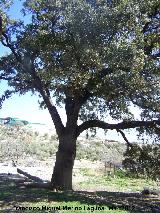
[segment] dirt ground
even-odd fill
[[[0,163],[0,173],[8,174],[18,174],[17,169],[18,168],[34,176],[36,176],[44,180],[50,181],[53,171],[53,167],[55,163],[56,162],[52,159],[50,159],[46,161],[39,161],[32,158],[28,158],[28,159],[17,161],[19,162],[15,165],[17,166],[13,166],[13,162],[11,160]],[[103,163],[101,162],[93,162],[86,160],[75,160],[74,169],[74,173],[77,173],[79,169],[84,168],[82,169],[86,168],[99,169],[104,167]],[[78,175],[73,175],[73,181],[75,184],[84,180],[84,177],[79,172]]]

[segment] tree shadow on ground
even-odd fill
[[[136,213],[145,212],[151,212],[156,213],[160,212],[160,197],[156,196],[144,196],[140,193],[128,193],[118,192],[96,191],[90,192],[86,191],[56,192],[51,191],[46,189],[32,188],[26,188],[18,185],[28,179],[23,177],[25,176],[9,174],[0,174],[0,213],[15,212],[22,212],[20,211],[16,211],[16,206],[23,206],[22,204],[26,202],[32,203],[32,205],[44,202],[48,205],[53,202],[57,205],[60,202],[66,203],[69,202],[78,202],[82,205],[89,205],[106,206],[109,211],[107,212],[113,212],[109,210],[119,209],[126,210],[129,212],[138,212]],[[31,212],[33,211],[28,211]]]

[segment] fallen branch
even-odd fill
[[[17,171],[20,175],[21,174],[25,176],[29,179],[35,182],[24,182],[17,185],[22,186],[29,188],[39,188],[52,189],[51,184],[51,182],[49,181],[45,181],[38,177],[31,175],[26,172],[25,172],[22,170],[18,168],[17,167]]]
[[[34,176],[31,175],[26,172],[25,172],[22,170],[18,168],[17,167],[17,172],[20,174],[22,174],[30,179],[39,183],[44,183],[44,179],[43,181],[41,178]]]
[[[47,183],[43,182],[45,183],[35,182],[30,183],[32,182],[24,182],[23,185],[24,186],[28,188],[40,188],[51,189],[51,185],[50,182],[45,182]]]

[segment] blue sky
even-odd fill
[[[36,122],[50,124],[48,125],[53,126],[53,124],[49,113],[48,110],[43,110],[39,109],[38,101],[38,97],[36,96],[31,96],[31,93],[28,93],[22,96],[17,95],[13,95],[10,99],[5,101],[3,105],[2,109],[0,109],[0,117],[16,117],[27,120],[31,122]],[[22,1],[14,0],[13,0],[14,3],[9,12],[9,14],[11,17],[19,19],[22,18],[22,14],[20,12],[22,5]],[[107,135],[105,136],[104,137],[103,131],[99,131],[98,134],[99,137],[107,138],[108,139],[112,139],[116,140],[123,141],[122,137],[118,135],[116,131],[108,131]],[[130,141],[136,141],[136,136],[134,131],[126,133],[127,136]],[[7,89],[7,83],[1,80],[0,85],[0,96],[3,92],[3,91]],[[61,109],[58,108],[59,114],[60,114],[64,124],[66,121],[65,110]],[[0,56],[7,53],[8,49],[3,47],[0,43]],[[28,18],[24,20],[27,22],[29,21],[29,16]],[[111,122],[110,118],[108,122]]]

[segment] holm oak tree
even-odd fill
[[[160,81],[159,64],[158,60],[159,56],[159,38],[158,34],[159,24],[159,5],[158,1],[154,0],[147,1],[143,0],[138,1],[134,0],[105,1],[77,0],[58,0],[54,1],[48,0],[25,0],[22,11],[24,16],[30,17],[30,23],[24,24],[23,20],[10,20],[6,14],[5,21],[3,25],[1,43],[11,51],[0,58],[0,80],[6,80],[12,89],[5,92],[1,99],[1,103],[13,93],[18,93],[22,95],[29,91],[39,95],[40,99],[40,106],[48,109],[54,124],[59,140],[59,146],[56,155],[56,161],[53,172],[51,183],[53,188],[57,187],[65,190],[72,189],[72,171],[76,154],[76,141],[78,136],[84,131],[90,129],[101,128],[105,130],[117,130],[123,137],[126,142],[131,145],[124,134],[123,130],[128,129],[136,129],[141,132],[146,131],[159,137],[160,127]],[[141,109],[141,120],[136,120],[130,110],[132,103]],[[67,119],[66,125],[63,124],[62,119],[57,110],[57,105],[64,105]],[[115,123],[107,123],[107,117],[108,113],[115,121]]]

